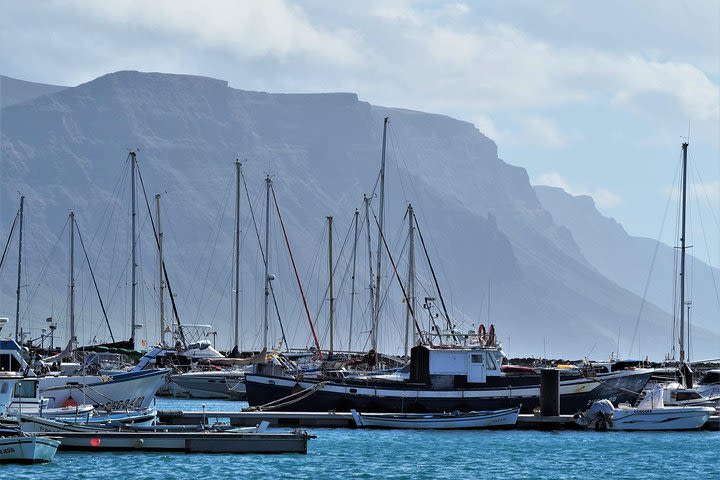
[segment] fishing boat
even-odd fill
[[[625,404],[616,408],[607,400],[601,400],[596,402],[586,411],[575,415],[575,421],[580,425],[599,430],[635,430],[642,431],[665,430],[696,430],[701,428],[715,412],[715,408],[695,406],[665,406],[663,400],[664,395],[662,386],[658,386],[650,393],[635,408]]]
[[[348,411],[352,409],[362,412],[406,412],[411,413],[496,410],[522,407],[521,412],[531,413],[540,404],[540,373],[536,371],[503,371],[502,365],[507,362],[501,344],[496,341],[493,328],[492,337],[475,334],[462,334],[467,345],[458,345],[448,342],[433,346],[419,345],[411,348],[410,375],[407,380],[392,380],[372,377],[335,379],[255,374],[247,374],[245,381],[250,408],[262,410],[266,404],[277,410],[312,411]],[[652,369],[633,368],[602,373],[575,368],[560,371],[560,413],[569,414],[586,409],[596,400],[611,399],[615,404],[625,402],[634,403],[652,375]]]
[[[0,463],[46,463],[52,461],[61,442],[54,438],[32,435],[28,435],[15,430],[6,430],[0,430]]]
[[[471,429],[486,428],[515,425],[519,414],[520,408],[502,410],[471,412],[458,412],[423,414],[406,413],[401,414],[389,413],[362,414],[353,409],[351,413],[357,427],[393,428],[402,429]]]

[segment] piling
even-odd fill
[[[541,416],[560,416],[560,372],[556,369],[541,369],[540,396],[540,412]]]

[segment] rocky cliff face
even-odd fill
[[[337,323],[335,348],[346,346],[350,299],[349,266],[351,241],[338,253],[364,193],[372,193],[379,169],[383,118],[389,116],[386,236],[403,279],[406,272],[404,211],[412,201],[454,322],[464,329],[476,328],[479,321],[495,323],[511,355],[542,355],[544,339],[548,356],[604,356],[616,350],[618,336],[631,338],[641,299],[607,278],[586,259],[567,228],[558,225],[538,200],[524,170],[498,159],[496,145],[470,124],[443,116],[369,105],[352,94],[273,94],[236,90],[220,79],[120,71],[76,87],[2,109],[2,217],[8,225],[17,207],[16,190],[28,195],[28,231],[36,245],[26,270],[34,295],[26,295],[25,319],[33,329],[52,311],[59,320],[65,317],[67,232],[57,241],[70,208],[76,211],[117,336],[128,336],[129,202],[126,155],[129,149],[138,149],[138,160],[149,195],[162,191],[167,260],[182,320],[187,323],[210,323],[216,326],[220,348],[229,345],[234,159],[241,158],[257,220],[262,224],[265,174],[271,175],[310,305],[325,346],[328,342],[325,216],[335,217]],[[255,233],[243,193],[242,222],[242,307],[244,347],[259,346],[262,311],[262,272]],[[277,219],[273,211],[271,261],[278,301],[290,345],[310,345],[310,336]],[[141,196],[140,228],[142,337],[157,340],[155,252],[144,202]],[[405,312],[390,263],[385,259],[381,283],[393,286],[384,294],[380,349],[400,351]],[[363,230],[359,244],[354,348],[366,348],[369,323],[366,237]],[[641,353],[659,356],[668,350],[670,317],[652,305],[646,306],[650,320],[641,324]],[[85,268],[78,276],[83,286],[83,339],[107,338]],[[14,289],[11,268],[2,268],[3,312],[11,313]],[[426,265],[421,267],[417,297],[436,296]],[[278,321],[272,316],[270,337],[275,341],[280,337]],[[426,312],[419,308],[419,321],[428,324]],[[378,200],[373,198],[373,212],[377,214]]]
[[[630,236],[621,225],[613,219],[605,217],[596,209],[593,199],[587,196],[573,196],[558,188],[537,186],[535,190],[541,203],[551,214],[555,222],[569,230],[584,256],[600,273],[624,288],[640,296],[644,295],[651,302],[670,312],[674,309],[678,293],[674,290],[674,280],[677,273],[675,263],[676,250],[672,247],[648,238]],[[695,257],[688,257],[689,297],[692,301],[691,316],[692,323],[698,327],[714,331],[720,331],[720,301],[716,290],[720,277],[720,270],[712,267]]]

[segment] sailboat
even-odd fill
[[[0,364],[5,371],[13,372],[24,377],[15,389],[14,399],[11,408],[19,407],[24,400],[36,402],[41,398],[47,399],[47,408],[60,408],[70,405],[85,404],[102,407],[108,410],[147,408],[170,370],[160,370],[122,373],[108,377],[98,375],[66,374],[59,372],[36,373],[29,363],[29,358],[18,342],[21,336],[20,331],[19,303],[21,289],[18,287],[16,304],[18,305],[15,326],[15,338],[0,339]],[[76,224],[74,211],[69,213],[69,234],[70,257],[69,262],[70,282],[68,307],[69,311],[70,339],[65,350],[55,357],[47,358],[42,362],[44,367],[55,361],[59,364],[63,359],[70,357],[77,340],[75,333],[75,276],[74,272],[75,232]],[[19,250],[18,259],[22,260],[22,226],[24,201],[25,197],[21,197],[20,209],[18,213],[20,220]],[[0,322],[0,335],[3,327],[8,322]],[[20,282],[21,270],[18,266],[18,282]]]

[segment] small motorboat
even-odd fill
[[[25,434],[16,430],[0,430],[0,463],[44,463],[52,461],[61,442],[53,438]]]
[[[701,428],[715,412],[713,407],[691,406],[665,406],[663,400],[664,392],[663,386],[657,386],[653,391],[647,394],[637,407],[621,406],[615,408],[609,400],[600,400],[593,403],[589,410],[575,415],[575,421],[580,425],[599,430],[634,430],[641,431],[664,430],[695,430]]]
[[[470,429],[487,428],[516,425],[520,407],[508,409],[485,411],[433,413],[422,414],[412,413],[403,414],[385,413],[362,414],[353,409],[351,412],[357,427],[391,428],[410,429]]]

